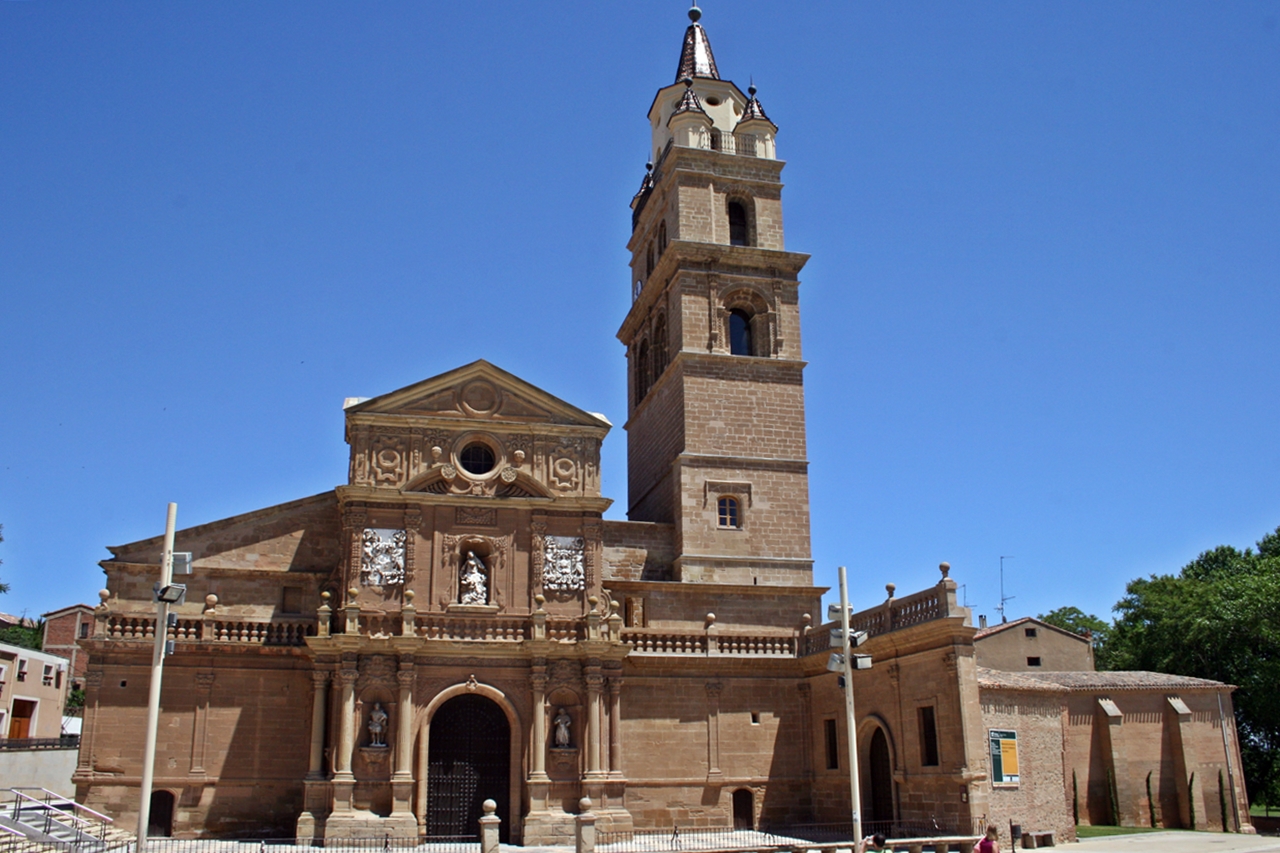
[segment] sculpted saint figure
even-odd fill
[[[553,724],[555,729],[554,736],[555,748],[569,748],[571,745],[571,725],[572,721],[570,716],[564,708],[559,708],[557,713],[553,720]]]
[[[368,729],[370,737],[370,745],[375,747],[386,746],[385,735],[387,729],[388,717],[380,702],[376,702],[374,707],[370,714],[368,725]]]
[[[486,567],[480,558],[472,551],[468,551],[466,560],[460,572],[460,604],[488,604]]]

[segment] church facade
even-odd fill
[[[476,362],[379,397],[346,401],[349,481],[333,491],[179,531],[175,548],[195,555],[188,597],[168,631],[176,647],[165,668],[152,815],[159,831],[185,835],[293,835],[305,839],[471,836],[484,798],[497,802],[503,840],[527,845],[568,842],[581,797],[590,797],[604,831],[681,826],[782,826],[847,820],[850,810],[843,695],[826,667],[830,643],[812,576],[799,303],[800,273],[808,257],[784,248],[777,130],[754,92],[722,79],[696,9],[684,37],[675,84],[659,89],[649,109],[653,161],[632,204],[632,305],[617,334],[627,354],[628,521],[605,520],[599,449],[612,425],[486,362]],[[987,818],[1040,821],[1068,836],[1074,823],[1062,751],[1024,746],[1023,787],[993,784],[988,716],[1012,731],[1023,713],[1039,733],[1052,699],[1023,702],[1036,683],[984,676],[975,662],[974,631],[945,564],[938,585],[855,614],[876,667],[857,676],[863,817],[889,825],[919,820],[966,833]],[[79,801],[127,821],[137,816],[160,538],[113,548],[88,650],[86,718],[75,784]],[[1008,700],[984,705],[983,689]]]

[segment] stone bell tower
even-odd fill
[[[650,108],[652,162],[632,203],[631,274],[633,304],[617,335],[627,348],[629,385],[628,430],[629,519],[675,525],[674,581],[806,586],[812,582],[804,405],[797,276],[809,256],[784,250],[781,199],[783,162],[776,158],[776,130],[751,86],[745,95],[733,82],[721,79],[697,6],[692,8],[674,84],[659,89]]]

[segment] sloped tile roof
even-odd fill
[[[1236,689],[1232,686],[1221,682],[1193,677],[1142,671],[1117,671],[1009,672],[977,667],[979,687],[987,689],[1026,690],[1057,692],[1079,692],[1141,690],[1203,690]]]
[[[692,22],[685,32],[680,61],[675,79],[676,83],[683,79],[699,77],[715,79],[720,79],[712,50],[704,28],[698,22],[702,12],[695,6],[689,10],[689,16]]]

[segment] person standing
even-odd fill
[[[984,838],[978,844],[976,848],[977,853],[999,853],[998,834],[997,828],[993,825],[989,825]]]

